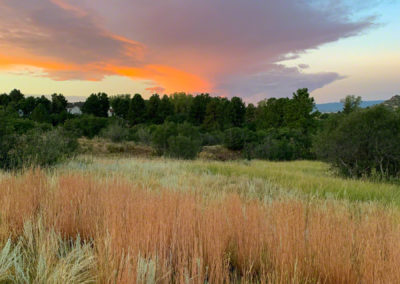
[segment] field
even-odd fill
[[[394,184],[342,179],[335,176],[324,163],[306,161],[290,162],[238,161],[234,162],[190,161],[177,161],[165,159],[130,158],[100,158],[82,156],[50,170],[29,170],[22,174],[0,173],[0,282],[35,283],[218,283],[226,282],[262,283],[400,283],[400,194],[400,187]]]

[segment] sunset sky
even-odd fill
[[[387,99],[400,92],[400,1],[356,0],[351,1],[289,0],[94,0],[0,0],[0,93],[16,88],[29,95],[61,93],[67,96],[84,97],[91,93],[103,91],[111,95],[130,93],[140,93],[147,97],[154,92],[162,94],[183,91],[193,93],[208,92],[213,95],[228,96],[241,96],[248,102],[256,102],[264,98],[290,96],[297,88],[308,87],[318,103],[338,101],[348,94],[360,95],[365,100]]]

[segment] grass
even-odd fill
[[[48,171],[31,170],[21,174],[0,174],[0,282],[33,283],[213,283],[231,282],[258,283],[400,283],[400,212],[397,205],[396,185],[342,179],[332,176],[325,164],[316,162],[275,163],[256,161],[217,162],[152,159],[97,158],[85,156]]]

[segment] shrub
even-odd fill
[[[90,115],[83,115],[83,116],[72,119],[67,120],[64,125],[65,129],[74,133],[79,137],[84,136],[90,138],[92,138],[100,133],[100,131],[106,127],[108,122],[107,118],[97,117]]]
[[[120,142],[126,140],[127,140],[129,134],[129,130],[120,123],[116,122],[114,122],[101,131],[101,135],[102,137],[110,140],[113,142]]]
[[[74,154],[78,146],[77,140],[60,128],[48,132],[44,132],[39,129],[35,129],[21,135],[10,134],[2,137],[1,142],[1,152],[0,167],[4,169],[18,169],[31,166],[37,166],[44,167],[53,165]]]
[[[208,146],[219,145],[223,143],[224,139],[224,133],[219,131],[216,131],[212,132],[208,132],[204,133],[201,135],[202,145],[204,146]]]
[[[174,137],[170,137],[168,140],[168,149],[167,153],[170,157],[182,159],[192,159],[196,158],[197,155],[200,150],[200,141],[198,140],[194,140],[184,136],[180,135]]]
[[[376,175],[380,177],[395,177],[399,175],[400,169],[400,115],[382,106],[377,106],[366,110],[355,111],[347,115],[337,115],[328,120],[325,126],[316,138],[314,144],[315,152],[319,158],[328,162],[343,175],[351,177],[371,176]]]
[[[168,149],[168,139],[173,136],[177,136],[177,127],[175,123],[169,122],[164,123],[164,124],[156,126],[152,136],[152,142],[153,146],[158,154],[161,155],[165,153]]]
[[[242,150],[244,146],[245,142],[245,134],[243,129],[235,127],[236,128],[231,128],[226,130],[224,134],[224,144],[228,149],[233,150]]]

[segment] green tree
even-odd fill
[[[153,94],[149,99],[147,103],[147,108],[146,106],[147,112],[147,121],[156,124],[161,124],[162,122],[162,118],[159,112],[160,105],[161,101],[159,95],[157,94]]]
[[[207,105],[211,100],[209,94],[201,94],[194,97],[189,113],[189,118],[192,123],[198,126],[202,124],[205,118],[206,113]]]
[[[207,104],[205,116],[203,124],[206,129],[209,130],[217,130],[221,128],[220,122],[221,110],[220,106],[221,102],[219,98],[212,98],[208,104]]]
[[[357,97],[353,95],[349,95],[342,99],[341,102],[343,105],[343,112],[344,114],[348,114],[352,112],[360,109],[361,101],[362,103],[362,98],[359,96]]]
[[[23,112],[25,116],[29,116],[33,111],[38,104],[37,100],[33,97],[28,97],[23,100],[19,101],[18,105],[18,109],[21,109]]]
[[[96,94],[91,94],[87,99],[82,107],[82,112],[85,114],[93,115],[99,117],[108,117],[108,111],[110,107],[110,105],[108,97],[106,93],[100,93]]]
[[[139,124],[145,122],[147,109],[146,111],[146,105],[144,100],[140,94],[135,94],[130,102],[128,117],[130,124],[133,125]]]
[[[398,177],[400,173],[400,138],[400,115],[380,105],[368,109],[352,112],[348,115],[338,114],[327,120],[323,129],[316,137],[314,144],[315,151],[319,158],[328,162],[342,174],[346,176],[355,177],[377,175],[383,177]]]
[[[50,116],[48,111],[43,104],[39,103],[35,108],[32,113],[31,115],[31,119],[33,120],[41,123],[50,122]]]
[[[62,94],[58,94],[54,93],[56,94],[52,94],[51,99],[52,97],[51,104],[51,112],[54,114],[59,114],[66,111],[68,103],[67,99]]]
[[[245,118],[246,108],[241,98],[237,97],[233,97],[229,105],[229,117],[231,124],[235,127],[240,127],[243,125]]]
[[[166,118],[167,118],[173,115],[174,113],[174,106],[167,95],[164,95],[160,102],[158,111],[162,122],[164,122]]]
[[[244,148],[245,142],[245,134],[243,129],[236,127],[235,128],[231,128],[226,130],[224,134],[224,144],[228,149],[233,150],[241,150]]]
[[[24,99],[24,95],[22,94],[20,90],[14,89],[10,92],[9,96],[10,100],[14,102],[18,102],[23,99]]]
[[[245,118],[245,126],[253,131],[256,130],[256,107],[251,103],[246,107]]]
[[[129,115],[129,112],[131,101],[130,95],[126,94],[128,95],[121,95],[115,96],[110,98],[110,104],[116,116],[117,116],[124,119],[128,119]]]

